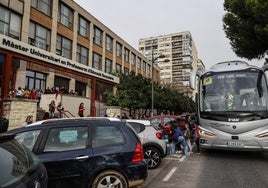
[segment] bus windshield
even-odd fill
[[[206,74],[201,78],[199,95],[200,97],[200,112],[217,112],[215,113],[224,112],[249,112],[264,111],[268,110],[268,103],[267,84],[265,80],[265,75],[260,71],[250,69],[246,71],[227,72],[213,73]]]

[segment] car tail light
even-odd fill
[[[138,162],[143,161],[143,148],[141,143],[139,142],[137,145],[132,158],[132,162]]]
[[[163,132],[156,132],[156,134],[155,134],[158,139],[163,139],[164,137],[162,133]]]

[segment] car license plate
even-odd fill
[[[228,141],[227,144],[228,147],[244,147],[244,142],[238,142],[232,141]]]

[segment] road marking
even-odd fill
[[[174,173],[177,169],[177,167],[173,167],[172,169],[163,180],[164,181],[168,181],[169,179]]]
[[[178,160],[181,162],[187,157],[184,155]]]

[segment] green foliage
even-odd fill
[[[227,36],[230,40],[230,43],[235,53],[240,57],[246,58],[250,60],[255,58],[259,59],[265,56],[265,53],[268,48],[268,0],[225,0],[224,4],[224,8],[227,13],[223,16],[224,29]]]
[[[136,75],[133,71],[128,75],[120,75],[120,83],[117,87],[117,90],[115,94],[111,93],[106,93],[107,97],[107,105],[114,106],[119,106],[123,108],[128,108],[130,112],[134,112],[137,110],[143,109],[151,111],[152,91],[152,83],[150,79],[145,78],[140,75]],[[180,93],[176,90],[168,86],[165,86],[154,83],[154,109],[156,109],[159,115],[162,112],[166,113],[168,112],[172,112],[176,114],[180,114],[187,111],[191,112],[195,112],[195,105],[194,101],[190,98]]]

